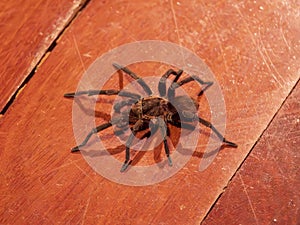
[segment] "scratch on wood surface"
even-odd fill
[[[289,50],[291,49],[291,48],[287,41],[283,32],[282,25],[282,15],[280,18],[280,23],[279,24],[280,28],[280,32],[283,40]]]
[[[281,76],[279,72],[273,63],[269,55],[261,38],[260,30],[259,29],[258,35],[260,42],[265,53],[265,55],[269,61],[271,63],[267,64],[269,63],[266,63],[270,72],[271,72],[271,74],[273,77],[282,88],[282,85],[281,84],[277,78],[273,73],[270,67],[271,64],[271,66],[278,76],[278,77],[282,77]]]
[[[39,177],[39,181],[42,185],[43,184],[42,179],[42,177],[46,176],[50,174],[55,171],[68,166],[74,164],[74,162],[81,161],[83,160],[81,159],[77,159],[79,160],[74,160],[70,162],[66,163],[63,164],[55,168],[50,170],[43,174],[43,176]]]
[[[83,213],[82,220],[81,224],[83,225],[85,223],[85,219],[88,209],[90,203],[91,195],[91,193],[88,199]]]
[[[256,41],[254,37],[254,36],[249,28],[248,24],[245,20],[245,19],[238,6],[236,4],[235,7],[239,15],[241,16],[242,20],[244,23],[247,30],[250,35],[251,40],[255,46],[262,58],[265,64],[276,82],[282,87],[282,85],[277,78],[273,73],[273,72],[266,58],[267,56],[268,60],[269,58],[270,64],[274,66],[272,66],[275,72],[280,76],[280,75],[276,68],[273,64],[268,54],[265,49],[265,47],[260,37],[260,32],[259,35],[260,41],[264,48],[264,52],[268,55],[266,56],[265,56],[261,49],[259,45]]]
[[[239,172],[238,174],[240,179],[243,187],[243,189],[245,193],[251,209],[255,219],[255,221],[257,225],[259,224],[258,221],[253,205],[248,193],[244,182],[241,175],[240,174]]]
[[[77,41],[75,35],[73,35],[74,44],[75,44],[76,51],[80,59],[81,64],[84,72],[86,72],[86,69],[81,55],[79,49]]]
[[[177,33],[178,41],[179,44],[181,48],[181,51],[182,59],[185,65],[185,61],[183,52],[181,40],[179,32],[179,28],[178,25],[175,11],[174,7],[173,0],[171,0],[170,3],[172,13],[173,19],[175,26],[175,30],[176,28],[175,32]]]
[[[96,185],[96,183],[86,172],[75,163],[75,161],[73,161],[73,164],[87,177]]]
[[[138,42],[140,41],[132,35],[135,33],[132,33],[130,29],[127,26],[127,28],[122,26],[122,25],[123,24],[112,22],[110,23],[113,29],[116,30],[122,30],[126,35],[127,36],[133,40],[133,41]],[[106,31],[105,29],[101,28],[102,31],[106,33],[107,33],[107,29]],[[114,48],[114,46],[111,46],[111,48]]]
[[[173,20],[175,25],[176,31],[178,37],[179,43],[181,43],[180,40],[180,38],[178,26],[175,12],[173,2],[173,0],[170,1],[170,2],[172,14],[173,16]]]
[[[214,32],[213,32],[219,46],[222,56],[225,68],[225,72],[228,72],[228,68],[226,59],[224,55],[224,50],[222,46],[222,44],[220,40],[219,35],[217,32],[216,27],[215,29],[215,25],[212,21],[210,17],[208,17],[208,20]]]

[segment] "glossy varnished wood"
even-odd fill
[[[15,0],[6,2],[4,1],[0,3],[0,51],[0,86],[0,111],[2,111],[11,98],[21,85],[26,78],[35,67],[52,43],[76,13],[85,0],[70,1],[72,0],[54,1],[43,1],[39,0],[19,1]]]
[[[288,98],[278,113],[275,117],[267,130],[254,148],[244,164],[227,187],[225,192],[215,205],[203,224],[299,224],[299,207],[300,201],[299,197],[300,181],[300,172],[299,168],[300,160],[299,148],[300,142],[299,134],[300,128],[299,114],[300,110],[300,106],[299,102],[300,96],[300,85],[299,81],[293,92]]]
[[[144,4],[139,1],[91,1],[58,41],[57,45],[26,86],[1,120],[0,146],[1,190],[0,222],[6,224],[80,224],[199,224],[203,219],[260,136],[293,88],[299,78],[299,51],[297,43],[297,5],[291,1],[283,3],[266,3],[231,1],[198,1],[194,3],[174,1],[152,1]],[[82,75],[97,57],[122,44],[147,39],[153,39],[174,42],[193,51],[206,62],[213,72],[222,90],[226,105],[227,126],[225,136],[239,145],[238,149],[226,148],[221,151],[209,168],[202,172],[197,171],[208,139],[209,129],[203,131],[195,152],[186,166],[170,179],[155,185],[143,187],[127,186],[112,182],[96,173],[86,162],[81,154],[70,154],[70,148],[76,145],[72,128],[72,100],[63,98],[64,93],[76,90],[77,85]],[[141,76],[160,76],[171,66],[152,63],[139,63],[130,67]],[[97,125],[106,122],[109,118],[112,100],[100,98],[97,108]],[[104,144],[116,150],[114,156],[123,162],[125,147],[114,142],[111,128],[101,134],[105,137]],[[136,161],[136,166],[154,162],[153,157],[150,153]],[[106,87],[116,88],[120,86],[117,73]],[[209,108],[204,97],[200,109],[205,116],[209,116]],[[197,86],[190,86],[189,93],[197,91]],[[124,77],[125,84],[130,80]]]

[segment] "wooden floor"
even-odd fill
[[[300,200],[299,196],[300,182],[300,102],[300,79],[299,5],[298,1],[225,1],[221,0],[187,1],[127,1],[65,0],[43,1],[39,0],[19,1],[0,2],[0,82],[1,129],[0,134],[0,224],[247,224],[300,224]],[[226,138],[237,143],[239,148],[223,148],[208,168],[200,172],[198,169],[209,138],[209,130],[204,128],[194,153],[186,165],[170,178],[156,184],[145,186],[124,185],[110,180],[96,172],[86,161],[86,155],[69,153],[71,148],[76,145],[73,129],[72,113],[73,101],[62,96],[67,92],[75,91],[84,73],[98,57],[121,45],[142,40],[158,40],[170,42],[189,49],[204,61],[211,70],[222,92],[226,106]],[[142,77],[151,76],[160,77],[170,66],[158,63],[142,62],[129,66]],[[124,160],[125,147],[117,144],[111,128],[99,134],[105,146],[114,150],[113,156],[120,161]],[[96,124],[106,123],[114,98],[102,96],[98,98]],[[131,80],[115,72],[107,87],[117,89]],[[133,167],[155,162],[151,151],[134,158]],[[205,95],[201,104],[200,114],[211,118]],[[176,145],[176,128],[171,137]],[[98,145],[95,138],[90,147]],[[83,127],[83,134],[89,130]],[[187,89],[193,91],[194,85]],[[162,151],[159,157],[165,157]],[[118,172],[120,168],[112,168]]]

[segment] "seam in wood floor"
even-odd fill
[[[58,34],[54,39],[53,41],[46,50],[34,67],[31,71],[21,83],[17,89],[12,95],[3,108],[0,113],[1,116],[3,116],[15,101],[19,93],[23,90],[26,85],[36,73],[37,68],[41,66],[48,55],[50,53],[51,53],[56,46],[58,41],[65,32],[66,30],[78,16],[87,6],[91,0],[85,0],[79,5],[78,9],[65,25],[64,27]]]
[[[215,206],[224,193],[228,186],[231,182],[234,177],[235,177],[237,173],[241,168],[249,156],[260,140],[265,133],[268,129],[271,124],[289,97],[291,95],[298,84],[300,79],[298,79],[298,80],[293,87],[282,103],[278,109],[274,114],[264,130],[262,132],[250,150],[244,159],[234,173],[230,179],[227,183],[227,184],[224,188],[222,193],[218,196],[214,203],[213,203],[208,211],[201,222],[201,223],[204,222]]]

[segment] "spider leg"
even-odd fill
[[[156,132],[159,128],[161,132],[162,137],[163,135],[163,139],[164,145],[165,153],[168,159],[168,163],[170,167],[171,166],[173,165],[172,160],[170,156],[170,152],[166,137],[169,136],[169,130],[167,126],[166,120],[163,119],[158,117],[155,123],[151,126],[148,127],[151,129],[151,134]]]
[[[132,143],[134,136],[135,133],[131,133],[131,134],[127,140],[126,143],[125,157],[125,161],[123,165],[120,170],[120,172],[124,172],[127,169],[131,162],[130,157],[130,147],[129,147]]]
[[[161,78],[159,82],[159,86],[158,87],[160,96],[163,97],[166,95],[166,82],[167,78],[171,75],[175,75],[176,76],[174,80],[172,81],[175,82],[179,79],[179,78],[183,72],[183,70],[180,70],[176,72],[175,70],[171,69],[169,69]]]
[[[225,139],[220,133],[210,122],[203,119],[199,117],[198,116],[198,121],[205,126],[211,129],[218,137],[221,141],[226,144],[233,147],[238,147],[237,144],[236,144]]]
[[[186,78],[179,82],[175,82],[169,87],[168,92],[168,98],[170,99],[174,98],[175,94],[175,89],[183,85],[192,81],[195,81],[202,85],[207,85],[199,92],[198,96],[202,95],[206,89],[210,87],[213,83],[214,82],[206,82],[199,78],[198,76],[194,75],[190,75],[190,76]]]
[[[149,86],[145,83],[145,81],[133,72],[126,67],[124,67],[116,63],[111,64],[116,68],[116,69],[121,70],[126,73],[138,82],[149,96],[153,95],[152,94],[152,91]]]
[[[71,149],[71,152],[75,152],[80,151],[80,148],[86,145],[88,141],[92,135],[101,131],[113,125],[111,124],[113,123],[108,122],[110,123],[106,123],[96,127],[95,129],[94,127],[86,137],[83,142],[79,145]]]
[[[168,137],[169,130],[167,126],[165,125],[167,124],[162,121],[164,120],[159,120],[159,125],[161,132],[162,136],[163,134],[163,138],[165,153],[168,159],[168,162],[169,166],[172,166],[173,164],[172,160],[170,156],[170,152],[166,137],[167,135]]]
[[[97,95],[117,95],[125,97],[127,97],[135,99],[140,99],[141,97],[140,95],[126,91],[112,90],[88,90],[86,91],[81,91],[70,93],[68,93],[64,94],[64,97],[69,98],[73,98],[73,97],[87,94],[88,96]]]
[[[129,99],[115,103],[113,107],[115,111],[115,112],[119,113],[121,109],[125,106],[131,105],[137,102],[137,99]]]
[[[182,117],[183,121],[177,120],[172,119],[172,115],[170,116],[169,117],[168,122],[177,127],[191,130],[195,129],[195,126],[192,124],[187,123],[190,122],[195,121],[195,119],[199,121],[200,123],[209,128],[215,133],[222,142],[232,147],[238,147],[237,144],[236,144],[225,139],[221,134],[210,122],[205,120],[201,118],[196,116],[188,118],[186,117]],[[183,113],[184,115],[184,112]]]
[[[138,120],[134,125],[132,128],[132,132],[126,142],[125,159],[125,163],[124,161],[122,168],[121,166],[120,172],[124,172],[127,169],[131,162],[130,157],[130,145],[131,145],[136,133],[141,129],[144,123],[142,120]]]
[[[195,126],[192,124],[182,122],[178,121],[174,121],[176,120],[172,121],[168,121],[169,123],[177,127],[178,128],[185,128],[183,129],[191,130],[191,131],[195,129]]]

